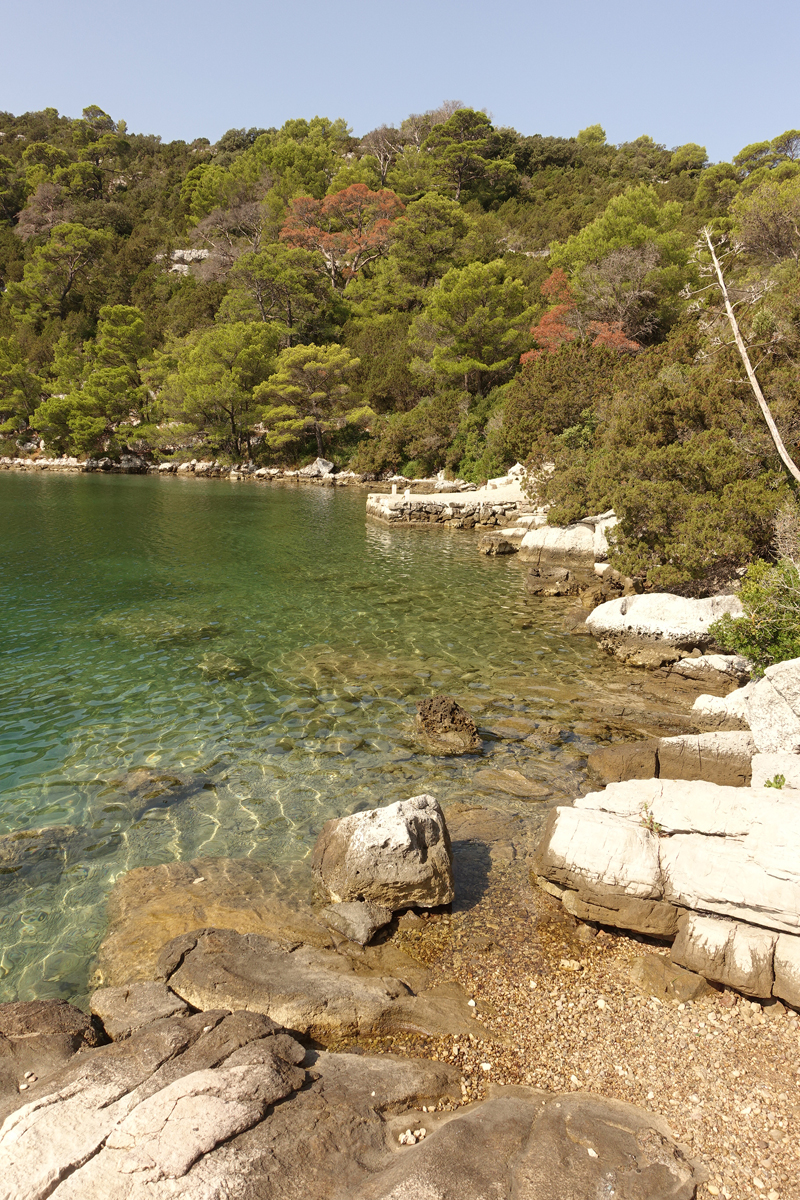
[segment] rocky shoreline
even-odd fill
[[[413,798],[399,844],[411,847],[440,881],[397,896],[398,870],[377,871],[383,847],[393,844],[388,808],[332,822],[317,844],[317,890],[275,892],[275,875],[248,861],[209,859],[136,869],[119,879],[109,905],[109,929],[98,958],[91,1019],[61,1002],[0,1005],[0,1197],[28,1198],[249,1197],[371,1198],[507,1196],[570,1200],[616,1193],[638,1200],[716,1196],[792,1200],[800,1173],[798,1079],[800,978],[776,974],[779,935],[771,942],[769,988],[735,972],[742,955],[733,942],[708,964],[668,949],[689,906],[664,899],[664,881],[634,896],[611,856],[587,892],[585,862],[552,854],[557,823],[615,809],[615,787],[634,798],[621,815],[628,840],[657,844],[685,834],[686,816],[709,789],[734,809],[797,749],[777,742],[742,662],[716,653],[705,632],[719,610],[735,611],[732,596],[704,611],[677,597],[632,597],[602,566],[603,545],[593,525],[565,566],[555,538],[529,521],[515,549],[527,540],[534,580],[550,579],[591,608],[598,582],[608,589],[586,625],[608,652],[641,672],[642,713],[603,711],[636,738],[596,752],[589,767],[608,787],[567,807],[543,809],[505,780],[500,791],[522,797],[521,809],[452,803],[439,822],[431,796]],[[457,705],[420,705],[420,733],[432,753],[473,753],[480,744],[474,722]],[[787,789],[766,797],[780,822],[797,802]],[[669,786],[683,786],[679,824],[662,809]],[[800,715],[791,706],[779,727],[800,738]],[[452,847],[452,884],[444,887],[447,848]],[[766,682],[782,700],[787,689],[771,676]],[[452,507],[447,524],[470,527]],[[378,831],[364,842],[365,816]],[[661,695],[683,697],[678,710]],[[354,868],[351,838],[362,854]]]

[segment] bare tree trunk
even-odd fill
[[[778,430],[755,374],[729,298],[721,266],[715,252],[709,228],[705,226],[702,232],[708,244],[718,281],[722,294],[728,319],[751,386],[768,427],[778,453],[784,465],[796,481],[800,484],[800,471],[789,455]]]

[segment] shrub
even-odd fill
[[[727,614],[710,626],[711,635],[727,650],[744,655],[754,663],[754,675],[760,676],[773,663],[800,657],[800,571],[790,559],[781,559],[775,565],[758,559],[749,566],[739,595],[746,613],[744,617],[732,618]]]

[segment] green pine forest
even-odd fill
[[[163,142],[158,136],[135,134],[95,105],[74,120],[51,109],[19,116],[0,112],[0,455],[141,456],[150,461],[201,459],[297,467],[321,454],[368,478],[445,474],[481,483],[519,460],[541,470],[538,493],[559,525],[613,507],[620,518],[613,563],[647,587],[701,589],[759,556],[770,556],[775,519],[792,490],[737,354],[700,231],[710,228],[745,341],[770,409],[792,458],[800,453],[800,130],[789,130],[743,148],[730,163],[711,163],[700,144],[667,149],[646,136],[615,146],[595,124],[566,139],[494,127],[487,115],[454,102],[355,139],[343,119],[290,120],[281,129],[230,129],[219,141]]]

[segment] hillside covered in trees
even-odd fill
[[[539,486],[557,522],[613,507],[621,518],[614,564],[651,585],[673,587],[728,570],[769,549],[775,516],[789,493],[787,478],[743,372],[699,235],[710,227],[762,388],[791,455],[800,450],[800,130],[745,147],[730,163],[709,164],[705,149],[693,143],[669,150],[645,136],[615,147],[596,124],[567,139],[494,128],[486,114],[453,103],[355,139],[342,119],[291,120],[278,129],[229,130],[215,145],[134,134],[95,105],[75,121],[50,109],[17,117],[0,112],[0,454],[69,453],[83,456],[132,452],[157,460],[207,457],[272,464],[301,463],[320,453],[365,474],[425,475],[440,470],[479,482],[518,460],[556,466]]]

